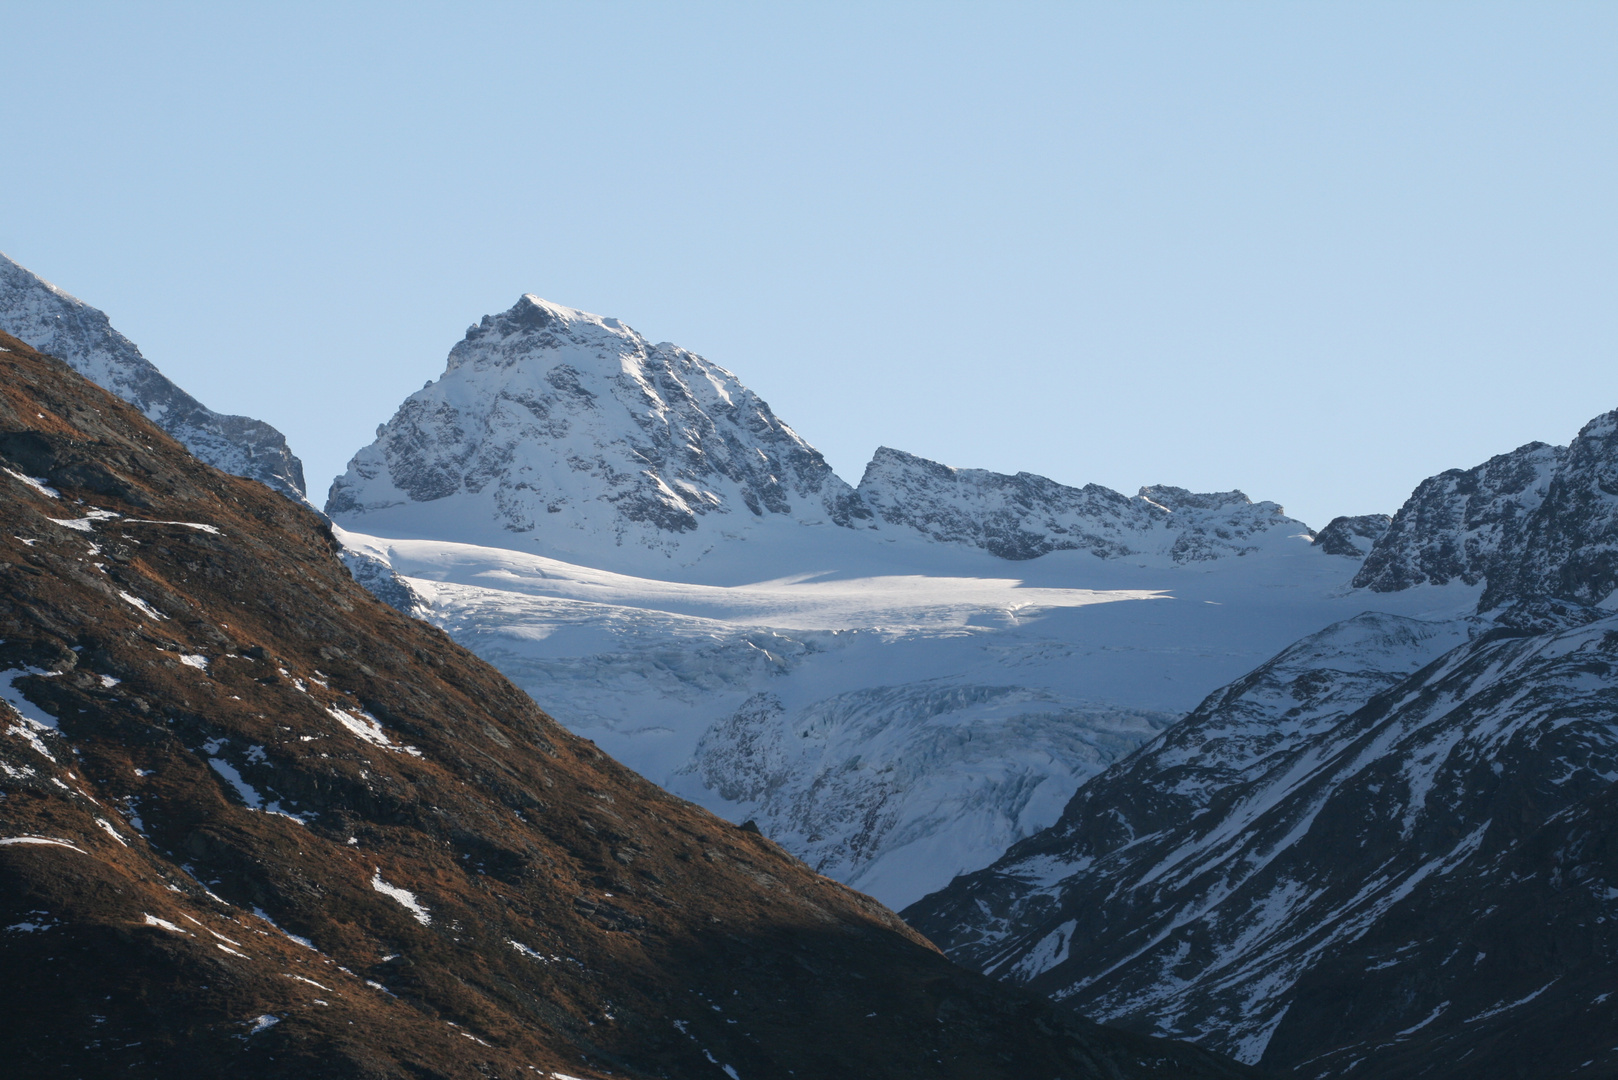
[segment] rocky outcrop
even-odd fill
[[[1593,419],[1565,449],[1535,442],[1469,470],[1452,470],[1421,483],[1369,554],[1353,584],[1379,593],[1457,580],[1483,587],[1481,609],[1492,610],[1545,597],[1585,604],[1604,604],[1618,586],[1618,414],[1617,410]]]
[[[269,424],[248,417],[220,414],[206,408],[160,373],[123,334],[112,328],[106,315],[0,255],[0,328],[45,353],[61,358],[85,377],[134,405],[146,416],[202,460],[226,472],[255,479],[301,502],[306,496],[302,462],[292,454],[283,435]]]
[[[506,680],[432,628],[379,603],[350,579],[328,526],[309,509],[199,463],[132,408],[11,337],[0,341],[0,775],[0,1054],[16,1075],[375,1078],[524,1076],[713,1078],[1118,1076],[1123,1078],[1234,1077],[1246,1072],[1198,1049],[1098,1028],[951,964],[885,908],[812,872],[755,832],[736,828],[652,786],[558,726]]]
[[[1371,550],[1353,584],[1377,592],[1395,591],[1422,584],[1443,585],[1455,580],[1474,586],[1499,573],[1520,551],[1530,517],[1539,509],[1550,483],[1566,457],[1567,449],[1533,442],[1468,470],[1452,469],[1422,482],[1394,517],[1387,531]]]
[[[1498,582],[1492,580],[1483,604],[1488,608],[1527,598],[1549,597],[1576,603],[1612,605],[1618,586],[1618,413],[1617,409],[1590,421],[1568,447],[1563,463],[1547,486],[1545,497],[1525,529],[1520,552]]]
[[[1342,516],[1335,518],[1315,536],[1313,544],[1325,553],[1357,559],[1365,559],[1377,541],[1387,532],[1392,520],[1386,513],[1348,517]]]
[[[858,494],[885,525],[914,531],[932,540],[979,547],[1005,559],[1024,560],[1063,550],[1085,551],[1103,558],[1146,555],[1186,563],[1252,553],[1266,543],[1307,532],[1303,524],[1287,518],[1276,503],[1254,503],[1240,492],[1200,494],[1169,486],[1145,487],[1134,499],[1096,484],[1075,489],[1031,473],[1003,474],[985,470],[953,468],[884,446],[875,453],[858,487]]]
[[[444,375],[409,397],[332,486],[326,508],[335,520],[364,531],[410,530],[447,539],[471,538],[492,530],[515,544],[520,536],[540,536],[549,550],[643,549],[666,556],[712,544],[719,535],[745,529],[750,520],[774,518],[857,527],[871,515],[823,459],[729,372],[671,344],[653,345],[619,321],[561,307],[527,294],[506,312],[482,319],[451,352]]]

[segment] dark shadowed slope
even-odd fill
[[[768,842],[665,794],[558,727],[522,693],[439,632],[381,605],[350,579],[321,520],[266,488],[204,467],[129,406],[3,334],[0,341],[0,783],[0,1055],[19,1076],[519,1077],[558,1071],[577,1077],[1221,1077],[1245,1073],[1200,1050],[1097,1028],[951,964],[880,905],[811,872]]]

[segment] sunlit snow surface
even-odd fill
[[[525,552],[431,540],[386,539],[338,530],[346,546],[388,561],[422,601],[422,614],[503,672],[562,723],[649,778],[737,822],[753,818],[767,835],[820,870],[898,908],[999,856],[1010,843],[1054,821],[1077,786],[1226,684],[1300,637],[1365,609],[1366,599],[1345,589],[1358,563],[1312,549],[1304,537],[1288,538],[1251,557],[1220,559],[1185,568],[1059,552],[1015,564],[959,545],[887,542],[839,530],[790,527],[774,545],[754,537],[681,570],[686,580],[660,580],[598,570]],[[1408,615],[1447,615],[1463,598],[1442,592],[1445,611],[1427,612],[1434,590],[1375,597],[1377,607]]]

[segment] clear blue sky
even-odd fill
[[[260,416],[286,431],[317,495],[406,395],[434,376],[467,325],[527,292],[625,320],[653,340],[674,340],[735,371],[854,483],[879,443],[963,466],[1038,472],[1068,483],[1241,488],[1319,526],[1337,513],[1392,512],[1421,477],[1538,439],[1563,442],[1618,395],[1618,4],[1301,3],[339,5],[0,3],[6,58],[0,250],[108,313],[169,375],[214,408]]]

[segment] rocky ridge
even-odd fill
[[[735,828],[659,790],[556,725],[529,698],[436,630],[383,606],[350,579],[328,527],[307,508],[199,463],[132,408],[15,339],[0,335],[0,582],[0,953],[8,978],[0,982],[0,1048],[11,1067],[33,1074],[154,1077],[199,1072],[246,1077],[849,1077],[1226,1077],[1245,1073],[1202,1050],[1090,1026],[954,966],[878,904],[814,874],[754,832]]]
[[[305,483],[301,461],[291,453],[284,436],[269,424],[247,417],[221,414],[208,409],[164,376],[130,340],[113,328],[105,314],[40,278],[0,253],[0,330],[68,363],[82,375],[130,403],[199,458],[226,472],[258,480],[298,501],[305,500]]]
[[[1169,486],[1144,487],[1134,499],[1094,483],[1077,489],[1028,472],[1011,475],[976,469],[957,469],[883,446],[877,450],[857,489],[860,498],[886,525],[911,529],[932,540],[968,544],[1009,560],[1027,560],[1060,550],[1085,551],[1103,558],[1150,555],[1187,563],[1255,552],[1266,541],[1307,533],[1307,526],[1288,518],[1275,503],[1254,503],[1241,492],[1200,494]]]
[[[1540,598],[1610,606],[1618,588],[1618,410],[1590,420],[1567,448],[1533,443],[1468,470],[1451,470],[1423,482],[1394,518],[1385,535],[1374,546],[1352,584],[1380,593],[1455,580],[1484,587],[1480,608],[1486,611]]]

